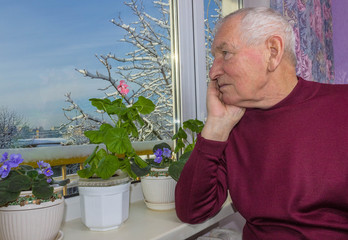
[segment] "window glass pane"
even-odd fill
[[[0,46],[0,80],[1,84],[0,93],[0,148],[10,148],[29,145],[42,146],[43,141],[70,144],[80,144],[88,141],[83,134],[84,130],[96,128],[102,122],[113,123],[107,115],[97,111],[89,102],[88,98],[102,98],[107,97],[111,100],[120,97],[117,88],[123,79],[131,91],[125,96],[130,105],[141,96],[149,98],[156,104],[156,109],[151,115],[145,117],[145,126],[141,129],[139,138],[135,140],[171,139],[173,129],[173,109],[170,37],[169,1],[116,1],[112,0],[80,2],[67,0],[55,1],[28,1],[20,0],[3,3],[0,9],[0,27],[1,31]]]
[[[222,16],[222,1],[220,0],[204,0],[205,20],[205,31],[206,47],[207,77],[209,78],[208,76],[209,70],[211,67],[213,62],[213,58],[211,54],[211,46],[213,42],[214,38],[214,29],[216,24]]]
[[[214,37],[214,28],[217,23],[222,17],[243,7],[243,0],[204,0],[205,22],[205,33],[206,47],[207,77],[213,62],[213,58],[211,54],[211,47]]]

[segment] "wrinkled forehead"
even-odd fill
[[[235,19],[228,19],[221,23],[216,30],[211,50],[214,55],[215,50],[220,50],[223,48],[236,48],[238,47],[238,43],[240,40],[239,21]]]

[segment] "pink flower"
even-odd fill
[[[127,90],[128,85],[124,83],[126,82],[123,80],[121,80],[119,86],[118,84],[117,90],[124,96],[128,94],[129,90],[128,88]]]

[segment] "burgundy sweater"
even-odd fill
[[[176,209],[178,217],[184,222],[199,223],[215,215],[225,201],[229,190],[235,207],[247,221],[243,231],[243,240],[297,240],[301,239],[322,240],[348,240],[348,85],[332,85],[306,81],[300,78],[297,86],[286,98],[268,110],[248,109],[239,123],[231,132],[229,138],[226,142],[211,141],[199,136],[195,148],[183,170],[176,187]]]

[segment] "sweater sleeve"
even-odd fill
[[[219,212],[227,197],[227,185],[226,166],[223,154],[227,144],[227,142],[220,142],[208,140],[199,135],[194,149],[181,174],[176,186],[175,195],[176,212],[179,219],[184,222],[194,224],[202,222],[213,216]]]

